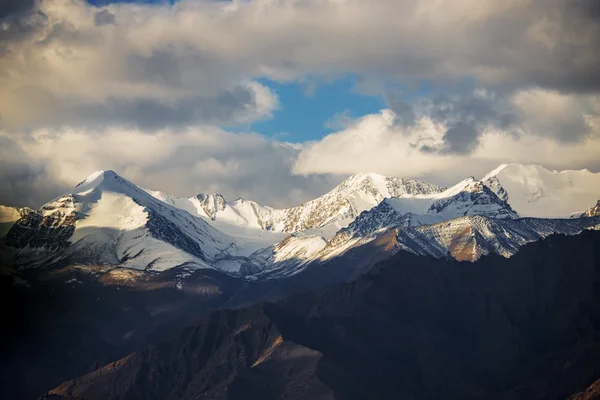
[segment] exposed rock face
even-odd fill
[[[488,187],[483,182],[472,179],[467,181],[464,188],[459,192],[438,200],[434,201],[427,212],[427,214],[449,214],[450,217],[456,217],[470,215],[480,215],[495,218],[517,218],[518,214],[514,211],[508,203],[497,195]]]
[[[216,313],[169,341],[134,354],[118,363],[86,376],[69,381],[51,392],[64,398],[229,399],[256,398],[366,399],[558,399],[586,399],[578,393],[593,390],[600,361],[600,259],[600,232],[589,231],[573,237],[555,236],[527,245],[514,258],[486,257],[475,263],[462,263],[452,260],[441,260],[400,253],[357,281],[328,289],[319,293],[299,295],[275,305],[269,304],[236,311],[223,311]]]
[[[587,210],[582,216],[587,217],[589,217],[600,216],[600,200],[598,200],[597,204],[593,207]]]
[[[59,210],[45,215],[38,212],[31,212],[16,221],[4,238],[4,242],[7,246],[19,249],[27,247],[34,249],[38,249],[42,248],[49,251],[57,251],[62,250],[70,245],[69,240],[73,233],[78,216],[75,212],[64,213]]]
[[[216,214],[221,211],[225,209],[226,202],[223,196],[219,194],[199,194],[195,197],[198,200],[200,205],[208,217],[209,216],[212,220],[216,219]]]
[[[512,219],[496,219],[479,216],[471,216],[429,225],[399,229],[397,238],[399,248],[422,255],[427,255],[440,258],[450,255],[460,261],[474,261],[487,254],[497,254],[507,257],[513,256],[524,245],[556,233],[574,235],[588,229],[600,229],[600,218],[558,219],[538,219],[534,218]]]
[[[474,261],[487,254],[497,254],[507,257],[513,256],[521,247],[527,243],[541,239],[555,233],[574,235],[586,229],[600,229],[600,217],[563,219],[513,218],[498,219],[475,215],[439,222],[425,216],[408,213],[402,214],[396,211],[386,200],[372,210],[364,212],[346,228],[340,230],[329,242],[322,252],[318,254],[317,261],[330,260],[343,254],[353,247],[361,246],[384,235],[388,235],[391,230],[395,230],[397,238],[396,251],[403,250],[418,254],[441,258],[451,256],[461,261]]]
[[[399,197],[403,195],[413,195],[420,194],[424,195],[438,193],[442,191],[441,187],[423,182],[391,177],[386,177],[374,174],[357,174],[347,179],[333,190],[325,195],[294,208],[283,210],[284,218],[284,232],[294,232],[314,228],[319,228],[335,220],[352,219],[358,216],[364,209],[356,199],[360,198],[367,198],[372,207],[378,204],[386,197]]]
[[[600,399],[600,379],[598,379],[583,392],[578,393],[574,395],[569,399],[573,400],[595,400]]]
[[[329,241],[327,250],[332,250],[341,245],[345,242],[353,238],[362,237],[366,237],[384,228],[393,228],[405,226],[409,223],[411,215],[398,213],[387,201],[383,201],[379,205],[368,211],[362,212],[349,226],[338,231],[334,237]]]

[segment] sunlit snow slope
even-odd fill
[[[276,209],[261,205],[253,201],[241,199],[231,202],[226,201],[221,194],[201,194],[189,199],[178,198],[162,192],[148,191],[152,195],[167,203],[188,211],[193,214],[210,219],[211,224],[223,231],[235,235],[241,234],[238,228],[246,228],[290,233],[313,229],[316,233],[327,237],[332,236],[339,229],[346,226],[363,211],[368,210],[380,203],[384,198],[406,196],[430,195],[443,191],[438,186],[418,181],[384,176],[372,174],[356,174],[347,179],[327,194],[298,206],[286,209]]]
[[[193,216],[188,212],[164,203],[112,171],[100,171],[93,174],[78,185],[73,192],[46,204],[39,210],[21,218],[5,238],[6,245],[19,249],[15,259],[27,261],[37,257],[40,262],[67,262],[117,265],[121,267],[159,271],[182,265],[211,268],[224,264],[228,272],[235,272],[239,267],[234,260],[247,255],[268,244],[257,240],[238,240],[217,230],[201,218]]]
[[[582,213],[595,204],[599,197],[600,187],[600,173],[593,173],[587,170],[580,170],[552,171],[537,165],[503,164],[485,176],[482,181],[489,187],[501,198],[507,201],[520,216],[541,217],[569,217],[575,213]]]

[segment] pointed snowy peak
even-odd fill
[[[86,194],[95,189],[101,188],[110,190],[114,190],[124,186],[134,187],[139,189],[137,186],[118,175],[117,173],[111,170],[101,170],[93,173],[84,180],[75,186],[75,194]]]
[[[147,204],[154,198],[141,188],[123,178],[110,169],[105,171],[97,171],[90,175],[84,180],[77,184],[72,191],[43,205],[38,211],[42,215],[46,217],[51,215],[59,217],[63,217],[75,213],[78,218],[85,214],[89,204],[96,203],[103,195],[103,193],[116,193],[132,199],[134,202]]]
[[[543,217],[567,217],[586,209],[600,198],[600,173],[593,173],[586,169],[578,170],[552,171],[538,165],[527,165],[511,163],[501,165],[486,175],[482,180],[497,196],[509,203],[514,210],[522,216]]]
[[[5,242],[10,247],[18,249],[44,249],[48,251],[32,254],[44,263],[43,257],[52,257],[52,263],[67,260],[85,265],[119,265],[131,269],[163,270],[186,264],[191,266],[206,268],[217,255],[222,258],[245,251],[233,239],[212,227],[203,219],[193,216],[188,212],[154,197],[152,193],[142,189],[111,171],[98,171],[83,181],[70,193],[44,205],[41,209],[19,220],[7,234]]]
[[[443,215],[448,218],[455,218],[468,215],[481,215],[494,218],[517,218],[518,214],[512,209],[508,203],[499,197],[488,187],[481,182],[469,177],[440,194],[437,199],[433,202],[427,212],[427,214],[438,214]]]
[[[218,212],[224,211],[227,204],[225,199],[222,195],[217,193],[207,194],[199,193],[195,198],[198,202],[198,204],[204,212],[208,217],[214,220]]]

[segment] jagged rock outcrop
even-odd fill
[[[584,213],[580,216],[583,217],[591,217],[600,216],[600,200],[598,200],[597,204],[589,209]]]

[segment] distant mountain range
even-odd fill
[[[0,207],[0,289],[14,300],[6,323],[12,328],[0,342],[4,356],[0,363],[0,398],[32,398],[77,375],[83,375],[136,350],[168,337],[213,309],[245,307],[262,301],[277,301],[300,291],[315,290],[359,278],[376,264],[400,253],[474,262],[486,255],[515,256],[521,247],[556,233],[572,235],[600,228],[597,202],[600,198],[600,174],[583,171],[550,171],[539,166],[506,164],[479,179],[469,177],[448,188],[413,180],[386,177],[371,173],[353,175],[321,197],[289,209],[274,209],[243,198],[230,202],[218,194],[202,194],[186,199],[141,188],[112,171],[97,171],[70,191],[37,209]]]
[[[546,236],[554,232],[574,234],[598,226],[596,219],[584,219],[597,215],[594,205],[600,197],[600,175],[585,170],[555,172],[536,166],[509,164],[498,167],[480,180],[470,177],[447,189],[419,181],[370,174],[353,175],[327,194],[299,206],[287,209],[273,209],[245,199],[228,202],[219,194],[200,194],[188,200],[141,188],[111,171],[99,171],[77,185],[73,191],[44,205],[39,210],[0,208],[0,216],[5,234],[2,251],[4,263],[23,268],[74,265],[99,265],[141,271],[162,271],[176,267],[188,269],[209,268],[247,279],[262,279],[292,275],[302,270],[306,265],[339,256],[354,246],[364,244],[390,229],[397,230],[395,248],[440,257],[450,255],[462,260],[474,260],[483,254],[495,253],[510,257],[523,244]],[[548,220],[521,219],[531,217]]]

